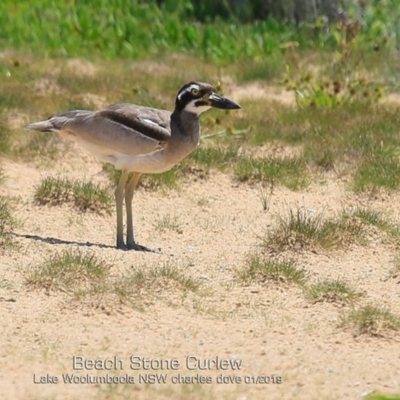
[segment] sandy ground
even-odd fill
[[[359,399],[375,390],[391,393],[400,392],[400,342],[394,335],[375,337],[355,335],[353,330],[338,327],[339,317],[351,307],[325,303],[311,303],[297,287],[269,282],[244,286],[237,277],[249,254],[258,249],[263,235],[276,224],[276,217],[299,205],[328,216],[343,208],[362,204],[386,213],[398,222],[400,199],[398,194],[381,194],[374,197],[360,197],[346,189],[346,181],[333,178],[315,180],[306,191],[295,192],[279,187],[274,190],[269,213],[262,210],[259,187],[235,182],[230,176],[212,170],[207,179],[186,178],[178,190],[138,191],[134,199],[135,229],[138,242],[162,250],[161,254],[119,251],[114,248],[115,216],[81,213],[66,205],[59,207],[36,206],[33,201],[34,188],[45,174],[58,173],[71,177],[83,177],[98,182],[107,182],[100,165],[90,155],[73,148],[57,166],[48,169],[7,160],[2,161],[7,180],[0,187],[0,193],[16,199],[14,214],[23,224],[15,230],[18,249],[3,251],[0,260],[0,304],[2,327],[0,331],[0,399],[7,399],[346,399]],[[143,309],[108,298],[76,300],[68,293],[29,288],[24,282],[27,271],[52,254],[75,246],[111,264],[112,273],[125,275],[135,267],[155,268],[161,265],[173,265],[201,283],[199,291],[186,293],[171,285],[154,293],[145,293]],[[365,246],[354,245],[344,250],[294,253],[290,255],[309,272],[312,281],[328,278],[341,278],[366,295],[358,304],[369,303],[388,307],[394,313],[400,314],[399,280],[387,278],[397,252],[396,246],[372,235]],[[65,374],[86,377],[128,377],[136,382],[129,384],[64,383]],[[97,367],[109,366],[111,370],[77,369],[73,356],[99,360]],[[156,223],[168,215],[179,225],[179,229],[159,229]],[[144,383],[150,374],[167,374],[166,383]],[[146,365],[131,361],[132,356],[152,360],[153,369],[145,370]],[[155,368],[164,362],[164,370]],[[231,366],[232,359],[240,364]]]

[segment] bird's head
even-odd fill
[[[242,108],[238,104],[218,94],[213,86],[207,83],[191,82],[184,85],[179,91],[176,98],[176,110],[182,111],[182,110],[199,115],[212,107],[229,110],[230,109],[237,109]]]

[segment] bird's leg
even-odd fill
[[[128,177],[128,173],[126,170],[122,170],[121,178],[115,190],[116,207],[117,219],[117,242],[116,244],[117,248],[125,248],[124,240],[123,235],[123,196],[126,182]]]
[[[145,250],[135,243],[133,229],[132,203],[134,192],[141,175],[141,173],[134,172],[130,181],[127,183],[125,191],[125,203],[126,207],[127,225],[127,247],[131,249],[140,250]]]

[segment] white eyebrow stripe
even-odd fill
[[[181,92],[178,95],[178,99],[181,100],[182,95],[188,92],[189,92],[193,89],[198,89],[196,90],[200,91],[200,87],[196,84],[191,84],[190,86],[186,88]]]

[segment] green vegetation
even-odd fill
[[[34,198],[37,203],[43,205],[48,204],[52,206],[67,203],[71,203],[81,211],[85,211],[89,210],[99,213],[105,212],[110,213],[113,205],[113,198],[107,189],[98,184],[94,184],[91,182],[87,182],[79,180],[71,180],[67,178],[55,177],[49,176],[44,178],[36,188]]]
[[[12,244],[12,237],[11,233],[12,229],[16,226],[16,221],[12,215],[10,209],[8,200],[4,197],[0,195],[0,249],[4,248]]]
[[[0,74],[5,77],[0,88],[0,97],[4,115],[18,115],[19,125],[5,117],[0,128],[0,150],[25,159],[46,158],[54,161],[68,143],[53,134],[21,131],[26,123],[72,108],[94,109],[115,102],[129,102],[170,109],[178,87],[187,80],[198,79],[214,83],[222,92],[234,90],[246,80],[258,79],[262,96],[258,98],[257,86],[254,93],[250,87],[247,98],[237,98],[244,110],[228,114],[217,110],[211,111],[202,117],[203,143],[193,154],[173,169],[163,174],[142,177],[139,184],[150,189],[179,187],[179,179],[190,174],[205,176],[211,167],[234,175],[239,180],[271,185],[283,185],[293,190],[304,189],[319,173],[331,172],[351,176],[351,186],[355,191],[375,190],[381,188],[398,189],[400,175],[398,161],[400,115],[395,104],[381,102],[386,93],[400,86],[400,73],[392,47],[394,38],[390,36],[392,16],[384,10],[374,16],[380,25],[367,32],[363,26],[356,29],[352,18],[341,28],[335,25],[329,33],[314,33],[307,45],[304,31],[271,20],[242,25],[237,21],[223,21],[200,24],[200,30],[218,24],[244,29],[256,29],[246,40],[259,47],[257,25],[272,24],[268,36],[278,35],[267,58],[264,50],[255,50],[246,56],[234,58],[229,63],[202,56],[183,46],[169,54],[163,50],[157,51],[146,45],[145,61],[129,62],[125,59],[103,60],[97,59],[95,64],[82,60],[58,60],[25,53],[10,52],[0,59]],[[27,6],[24,2],[12,11],[18,18],[12,24],[20,24],[26,20],[36,24],[31,13],[40,14],[39,8],[44,7],[46,15],[54,12],[56,16],[39,24],[55,23],[62,14],[58,7],[68,14],[75,13],[77,18],[83,18],[94,3],[80,6],[78,11],[74,5],[59,4]],[[74,51],[117,57],[106,52],[117,51],[110,37],[106,47],[102,47],[103,36],[98,38],[99,46],[93,44],[91,53],[83,50],[96,36],[97,24],[91,35],[75,32],[66,39],[77,42],[85,35],[85,43],[72,46],[76,50],[66,51],[66,55],[77,55]],[[118,4],[98,1],[101,9],[95,18],[106,18],[103,10],[110,6],[106,25],[110,29],[124,19],[114,19]],[[283,91],[285,85],[290,93],[270,97],[263,81],[270,83],[273,78]],[[231,57],[218,39],[214,45],[221,60]],[[136,7],[150,11],[156,4],[131,2],[123,7]],[[263,144],[272,150],[266,154],[254,153],[254,146]],[[60,43],[51,50],[41,42],[40,47],[51,55],[63,48]],[[30,35],[34,30],[13,30],[14,35]],[[46,35],[51,37],[64,28],[46,29]],[[112,167],[106,166],[114,182],[119,176]],[[288,151],[276,155],[273,149],[283,147]],[[225,40],[239,42],[234,33]],[[62,22],[66,26],[74,21],[72,17]],[[369,14],[375,11],[372,4],[367,6]],[[2,30],[12,29],[0,24],[0,39]],[[134,17],[142,24],[142,13]],[[178,5],[171,14],[182,12]],[[7,0],[0,7],[12,7]],[[371,14],[365,15],[371,28]],[[329,40],[321,40],[324,35],[330,36]],[[169,18],[168,14],[162,18],[164,23]],[[152,32],[146,27],[146,35]],[[18,39],[23,47],[24,40]]]
[[[41,264],[36,266],[27,273],[25,281],[27,285],[37,288],[43,288],[49,290],[57,290],[77,294],[86,291],[103,284],[108,276],[110,267],[102,261],[98,259],[94,254],[84,253],[77,249],[69,249],[59,253],[55,254],[51,256]]]
[[[257,282],[258,283],[264,283],[268,281],[273,281],[279,283],[295,284],[301,286],[305,286],[307,279],[306,270],[297,268],[293,261],[280,261],[265,259],[254,254],[248,261],[246,266],[239,272],[239,279],[245,283]]]
[[[318,19],[312,24],[304,24],[302,28],[297,28],[292,24],[279,23],[271,17],[242,24],[236,19],[246,15],[251,18],[250,4],[245,8],[225,7],[224,16],[229,20],[225,21],[213,17],[216,13],[212,1],[199,6],[197,2],[183,0],[178,2],[166,1],[159,7],[156,1],[146,1],[96,0],[85,3],[54,1],[19,1],[17,7],[12,0],[4,0],[0,6],[0,43],[15,49],[35,51],[44,54],[76,56],[96,53],[110,57],[126,57],[135,58],[174,52],[186,52],[216,62],[229,62],[239,59],[256,59],[263,55],[281,54],[286,52],[288,48],[287,43],[297,42],[301,47],[306,48],[312,45],[322,49],[335,47],[341,38],[341,26],[332,24],[329,29],[326,21],[322,18]],[[370,46],[378,46],[395,36],[399,12],[393,0],[385,2],[385,7],[380,8],[374,1],[362,6],[354,2],[348,11],[350,17],[362,15],[362,24],[357,25],[352,29],[357,31],[360,43],[365,43]],[[271,9],[278,18],[280,10]],[[260,16],[260,11],[253,11],[256,17]],[[291,19],[289,15],[282,14],[283,18]],[[199,19],[206,20],[207,24],[200,23]]]
[[[307,210],[299,206],[295,210],[290,209],[286,217],[279,216],[278,225],[264,240],[264,246],[270,248],[280,251],[289,248],[300,251],[304,249],[319,247],[327,250],[335,248],[359,237],[362,231],[360,223],[353,218],[348,218],[347,214],[342,214],[330,219],[325,219],[321,214],[317,214],[312,210]]]
[[[400,164],[397,147],[393,149],[397,151],[386,149],[380,149],[370,152],[359,165],[354,177],[354,189],[357,191],[361,191],[369,189],[384,188],[395,190],[400,187]]]
[[[258,159],[246,158],[242,157],[236,165],[235,168],[235,174],[240,181],[254,180],[261,182],[267,182],[273,185],[276,182],[281,184],[291,189],[296,190],[306,187],[308,183],[307,178],[306,167],[302,159],[289,158],[281,159],[272,158]]]
[[[327,302],[343,304],[350,303],[359,298],[362,295],[349,287],[347,283],[339,279],[335,280],[331,280],[327,279],[316,283],[307,288],[306,293],[307,297],[314,302]]]
[[[195,150],[190,156],[190,160],[192,160],[196,166],[203,167],[207,168],[216,167],[222,170],[233,163],[237,162],[239,155],[238,151],[239,151],[238,147],[231,144],[227,146],[219,145],[217,144],[213,146],[207,145],[202,145]]]
[[[143,300],[143,293],[152,294],[159,296],[161,291],[167,290],[175,290],[196,292],[200,285],[200,282],[183,273],[179,267],[168,263],[160,267],[149,269],[148,266],[137,268],[129,274],[119,278],[109,285],[109,291],[116,294],[121,300],[138,299]]]
[[[236,186],[248,183],[259,189],[248,192],[259,196],[262,210],[268,211],[277,186],[299,191],[330,183],[325,197],[328,204],[332,181],[356,192],[361,204],[377,204],[368,191],[400,190],[400,115],[399,111],[400,69],[398,61],[400,9],[397,0],[345,1],[347,19],[329,22],[324,18],[306,18],[295,23],[295,17],[272,12],[264,19],[256,10],[237,7],[251,1],[139,0],[94,0],[89,2],[52,0],[3,0],[0,4],[0,118],[0,154],[30,162],[62,163],[71,161],[73,145],[54,134],[23,131],[24,125],[68,109],[97,109],[116,102],[127,102],[172,110],[178,87],[191,80],[206,81],[242,105],[242,109],[231,113],[214,109],[202,116],[202,143],[192,154],[169,172],[141,177],[139,186],[146,189],[179,188],[180,179],[194,180],[211,176],[215,170],[230,174]],[[170,263],[150,267],[144,263],[118,272],[95,255],[74,248],[57,253],[25,271],[25,283],[30,287],[71,294],[74,300],[88,298],[91,305],[119,308],[126,305],[153,312],[152,304],[181,305],[189,297],[190,311],[205,312],[218,318],[228,316],[242,322],[250,317],[253,310],[265,317],[279,293],[269,291],[270,286],[291,287],[308,301],[307,307],[319,308],[311,303],[328,302],[335,305],[357,307],[342,317],[341,325],[356,333],[377,336],[399,332],[400,318],[386,309],[364,304],[363,294],[341,279],[310,280],[307,263],[316,259],[320,250],[347,249],[349,244],[367,245],[372,238],[381,251],[391,251],[398,246],[400,228],[385,214],[363,206],[344,210],[333,215],[322,215],[317,201],[318,210],[296,207],[281,215],[262,241],[261,251],[250,256],[237,274],[237,282],[225,277],[231,270],[222,259],[203,276],[207,289],[218,289],[205,305],[200,304],[200,279],[194,278],[189,269]],[[111,212],[114,201],[110,189],[87,181],[48,176],[34,189],[37,204],[70,204],[82,211]],[[0,197],[0,253],[12,240],[15,223],[7,200]],[[184,233],[185,226],[173,213],[150,220],[156,232],[174,236]],[[237,204],[235,209],[240,231],[232,232],[242,249],[248,246],[248,241],[239,242],[244,231],[254,239],[253,220],[240,210],[247,204]],[[198,198],[192,197],[193,207],[201,207],[207,225],[214,218],[213,194],[204,189]],[[19,235],[23,244],[34,243],[45,248],[49,240],[29,234]],[[292,0],[278,2],[257,0],[259,5],[276,9],[299,2]],[[103,169],[114,185],[118,182],[121,172],[106,164]],[[297,327],[308,330],[310,324],[332,325],[321,315]],[[13,290],[17,282],[0,278],[0,288]],[[388,278],[398,280],[400,269],[398,259]],[[282,313],[282,324],[291,327],[292,315]],[[399,399],[395,396],[374,394],[370,399]],[[242,286],[259,285],[263,290],[236,288],[238,282]],[[254,212],[270,222],[257,203]],[[330,254],[333,267],[342,254]],[[220,229],[229,228],[229,220],[223,220]],[[35,231],[37,223],[30,220],[29,230]],[[385,283],[381,280],[379,289],[385,292]],[[118,263],[132,256],[125,253]],[[147,255],[131,253],[141,259]]]
[[[2,124],[4,123],[0,123],[0,154],[8,152],[10,147],[10,131],[7,127]],[[1,120],[3,117],[3,116],[1,113],[0,116]]]
[[[380,213],[370,209],[359,207],[352,209],[344,209],[334,217],[328,218],[324,218],[321,214],[317,214],[312,210],[307,210],[301,207],[289,210],[287,216],[279,216],[277,227],[266,236],[263,243],[265,247],[279,251],[286,249],[293,249],[299,251],[306,249],[319,247],[326,250],[333,249],[356,242],[362,244],[366,244],[366,234],[368,231],[368,227],[374,227],[387,234],[389,238],[397,239],[400,233],[399,227],[385,217]]]
[[[383,308],[376,307],[372,305],[368,305],[352,311],[342,317],[341,326],[354,328],[358,334],[367,334],[373,336],[383,336],[391,331],[398,331],[400,328],[400,318],[389,311]]]
[[[392,220],[385,216],[380,212],[364,207],[356,207],[355,209],[349,210],[344,210],[343,215],[349,218],[354,217],[359,219],[363,223],[367,225],[373,226],[377,228],[381,231],[386,233],[393,237],[398,237],[400,233],[400,229]]]
[[[400,395],[393,395],[378,393],[373,393],[367,397],[367,400],[400,400]]]

